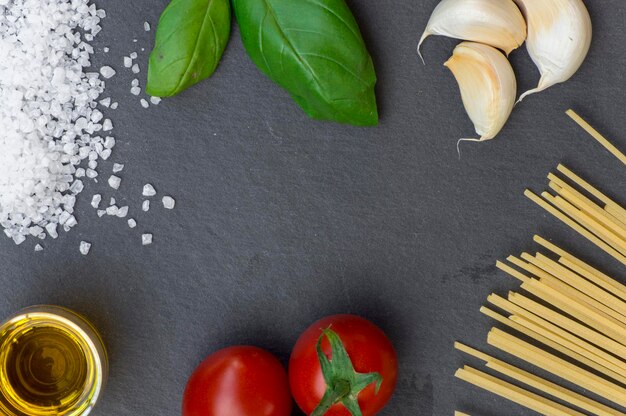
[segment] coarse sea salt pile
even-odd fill
[[[89,161],[86,176],[95,180],[98,158],[108,158],[110,151],[104,144],[112,123],[96,108],[99,95],[104,91],[105,85],[98,72],[86,70],[91,66],[90,58],[94,51],[88,43],[101,29],[99,22],[107,15],[87,0],[0,0],[0,222],[6,235],[19,245],[30,235],[43,239],[48,235],[56,239],[58,226],[68,232],[77,222],[73,214],[76,197],[83,189],[84,168],[77,167],[84,161]]]

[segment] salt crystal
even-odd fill
[[[123,170],[125,165],[124,164],[114,163],[113,167],[112,169],[113,173],[117,173],[122,171]]]
[[[141,88],[137,86],[132,86],[130,90],[131,94],[138,96],[141,92]]]
[[[113,205],[106,208],[106,214],[110,216],[117,216],[119,209],[117,206]]]
[[[127,216],[129,209],[128,205],[123,207],[119,208],[118,213],[117,211],[117,216],[121,218],[123,218]]]
[[[152,184],[145,184],[143,188],[142,196],[151,197],[156,195],[156,191]]]
[[[75,217],[72,214],[65,223],[64,225],[66,229],[69,228],[71,228],[77,225],[77,221]]]
[[[103,106],[108,108],[109,107],[110,107],[111,102],[111,98],[109,97],[106,98],[99,101],[99,103]]]
[[[107,53],[110,51],[110,48],[108,47],[104,47],[103,50],[106,54]]]
[[[86,174],[87,177],[91,179],[97,178],[98,174],[95,170],[90,168],[91,169],[87,169]]]
[[[100,203],[101,203],[102,197],[100,194],[95,194],[92,198],[91,204],[93,208],[97,209],[98,208]]]
[[[112,68],[109,66],[104,66],[100,68],[100,72],[102,76],[106,79],[110,79],[112,77],[116,74],[116,71]]]
[[[35,252],[38,252],[43,251],[43,247],[39,244],[36,244],[35,248],[34,249]]]
[[[138,55],[137,52],[132,52],[130,55],[131,59],[137,59]]]
[[[145,108],[149,108],[149,104],[146,100],[142,98],[140,101],[142,107]]]
[[[110,107],[110,108],[114,110],[118,108],[118,102],[113,102]]]
[[[132,64],[132,59],[129,57],[124,57],[123,59],[123,63],[125,68],[131,68]]]
[[[105,139],[104,143],[104,147],[108,149],[112,149],[115,146],[116,142],[114,137],[108,136]]]
[[[144,234],[142,234],[142,245],[144,245],[144,246],[152,244],[153,240],[153,235],[148,233]]]
[[[97,213],[98,217],[102,217],[106,214],[106,210],[98,210]]]
[[[113,126],[111,120],[107,118],[103,123],[102,126],[102,130],[106,132],[107,131],[109,131],[113,129]]]
[[[164,196],[162,200],[162,201],[164,208],[169,209],[174,209],[175,205],[175,200],[170,196]]]
[[[148,22],[144,22],[144,30],[147,32],[151,30],[150,24]]]
[[[118,189],[119,189],[121,182],[121,178],[118,177],[114,175],[111,175],[108,180],[108,183],[110,187],[117,190]]]
[[[84,168],[78,168],[75,173],[75,177],[80,178],[85,176],[86,172]]]
[[[159,97],[153,96],[150,98],[150,102],[154,105],[157,105],[163,100]]]
[[[115,205],[116,203],[116,199],[112,197],[111,199],[110,197],[110,201],[109,205]]]
[[[135,78],[131,81],[131,85],[132,87],[136,87],[139,86],[139,80]]]
[[[134,64],[131,69],[133,73],[135,73],[136,74],[140,72],[140,68],[138,64]]]
[[[48,234],[51,238],[55,239],[58,237],[57,228],[57,224],[55,223],[48,223],[45,227],[46,230]]]
[[[88,255],[91,248],[92,244],[81,240],[79,250],[81,254],[85,256]]]
[[[110,157],[111,153],[111,149],[105,149],[100,153],[100,157],[104,160],[106,160]]]
[[[144,200],[142,204],[142,210],[145,212],[149,211],[150,207],[150,201],[148,200]]]
[[[137,225],[137,223],[135,219],[131,218],[129,219],[128,220],[128,225],[131,229],[136,227]]]
[[[134,40],[133,38],[133,41],[135,44],[138,40],[135,38]]]

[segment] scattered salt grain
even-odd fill
[[[43,247],[39,244],[36,244],[35,248],[34,249],[35,252],[38,252],[43,251]]]
[[[110,48],[108,47],[104,47],[103,50],[106,54],[107,53],[110,51]]]
[[[105,139],[104,144],[103,144],[106,149],[112,149],[115,145],[116,142],[114,137],[110,136],[107,136]]]
[[[128,219],[128,225],[131,229],[136,227],[137,225],[136,220],[132,219],[134,218],[129,218],[131,219]]]
[[[113,205],[106,208],[106,214],[110,216],[117,216],[119,209],[116,205]]]
[[[130,55],[130,58],[134,60],[135,59],[137,59],[138,55],[136,52],[132,52]]]
[[[140,72],[140,68],[138,64],[134,64],[131,69],[134,74],[138,74]]]
[[[110,79],[112,77],[116,74],[116,72],[112,67],[108,66],[104,66],[100,68],[100,72],[102,76],[106,79]]]
[[[111,149],[107,148],[107,149],[102,150],[102,152],[100,152],[100,156],[103,160],[107,160],[110,157],[111,153]]]
[[[169,209],[174,209],[175,205],[175,200],[170,196],[164,196],[162,200],[162,201],[164,208]]]
[[[135,38],[134,40],[133,38],[133,41],[135,44],[138,40]]]
[[[114,110],[118,108],[118,102],[113,102],[110,107],[110,108]]]
[[[138,96],[141,92],[141,88],[137,86],[132,86],[130,90],[131,94]]]
[[[55,239],[58,237],[57,228],[57,224],[51,222],[46,225],[45,228],[48,234],[51,238]]]
[[[88,255],[91,248],[92,244],[81,240],[79,249],[81,254],[85,256]]]
[[[117,190],[118,189],[119,189],[121,182],[121,178],[118,177],[114,175],[111,175],[108,180],[108,183],[110,187]]]
[[[110,202],[109,205],[115,205],[116,203],[116,199],[114,198],[110,198]]]
[[[144,30],[147,32],[151,30],[150,24],[148,22],[144,22]]]
[[[132,87],[136,87],[139,86],[139,80],[135,78],[131,81],[131,85]]]
[[[149,104],[145,99],[141,99],[140,102],[142,107],[145,108],[149,108]]]
[[[112,169],[113,173],[117,173],[122,171],[123,170],[125,166],[124,164],[114,163],[113,167]]]
[[[84,168],[78,168],[77,170],[76,168],[75,177],[79,178],[85,176],[86,172]]]
[[[152,184],[145,184],[143,188],[142,196],[151,197],[156,195],[156,191]]]
[[[106,98],[99,101],[99,103],[103,106],[108,108],[109,107],[110,107],[111,102],[111,98],[109,97]]]
[[[131,68],[132,64],[132,59],[130,57],[126,57],[126,55],[123,59],[123,64],[125,68]]]
[[[95,194],[92,198],[91,204],[93,208],[97,209],[99,206],[102,200],[102,196],[99,194]]]
[[[154,105],[157,105],[163,100],[159,97],[154,96],[150,98],[150,102]]]
[[[147,234],[142,234],[142,245],[144,245],[144,246],[152,244],[153,240],[153,235],[149,233],[145,233]]]
[[[107,131],[109,131],[113,129],[113,127],[112,123],[110,119],[105,119],[105,120],[102,125],[102,130],[106,132]]]
[[[127,216],[128,215],[129,207],[127,206],[126,206],[119,208],[119,209],[116,215],[117,215],[117,217],[123,218]]]
[[[144,200],[142,204],[142,210],[145,212],[149,211],[150,207],[150,201],[148,200]]]
[[[86,170],[86,176],[91,179],[93,179],[97,177],[98,175],[98,173],[93,169],[90,168]]]
[[[98,217],[102,217],[106,214],[106,210],[98,210],[97,213]]]

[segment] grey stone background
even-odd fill
[[[587,1],[595,26],[593,46],[586,62],[572,81],[530,98],[517,107],[498,139],[484,144],[464,144],[460,161],[456,153],[456,139],[473,133],[452,75],[443,66],[457,41],[433,37],[424,44],[426,67],[417,58],[415,46],[437,0],[396,1],[349,0],[376,63],[381,121],[379,128],[360,128],[309,120],[284,92],[262,75],[245,55],[236,24],[222,63],[212,79],[147,111],[129,91],[133,75],[122,67],[122,56],[138,50],[142,71],[139,77],[143,88],[153,32],[143,32],[144,20],[155,26],[167,0],[98,0],[109,14],[96,41],[94,64],[115,66],[119,74],[108,82],[107,95],[120,102],[120,109],[104,111],[114,122],[118,144],[111,159],[100,166],[104,178],[113,162],[126,163],[121,190],[115,193],[103,182],[88,185],[78,204],[79,227],[55,241],[44,241],[45,252],[34,253],[32,239],[18,247],[0,238],[0,317],[39,302],[64,305],[86,314],[101,330],[111,353],[111,376],[95,416],[178,415],[185,382],[196,365],[211,352],[232,344],[252,344],[269,349],[285,362],[299,333],[321,316],[347,312],[365,316],[383,328],[396,346],[401,366],[397,392],[382,416],[451,415],[456,408],[480,416],[533,414],[454,379],[453,372],[469,360],[452,349],[458,339],[486,350],[486,334],[492,323],[477,311],[491,292],[505,293],[517,284],[494,267],[495,260],[536,248],[531,236],[538,232],[623,280],[623,267],[523,197],[524,188],[545,189],[547,173],[562,161],[624,204],[624,167],[564,116],[564,111],[572,106],[622,147],[626,146],[625,48],[626,4],[621,0]],[[98,218],[88,202],[96,191],[130,206],[140,226],[132,231],[119,219]],[[175,211],[165,211],[159,201],[149,213],[141,213],[141,187],[147,182],[178,200]],[[522,92],[535,84],[539,75],[523,48],[511,54]],[[80,240],[93,242],[92,253],[85,258],[77,252]],[[141,232],[154,232],[154,245],[141,247]]]

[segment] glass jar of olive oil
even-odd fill
[[[68,309],[52,306],[35,306],[23,310],[14,315],[0,325],[0,414],[4,416],[83,416],[90,413],[100,395],[106,381],[108,370],[107,355],[101,338],[93,326],[84,318]]]

